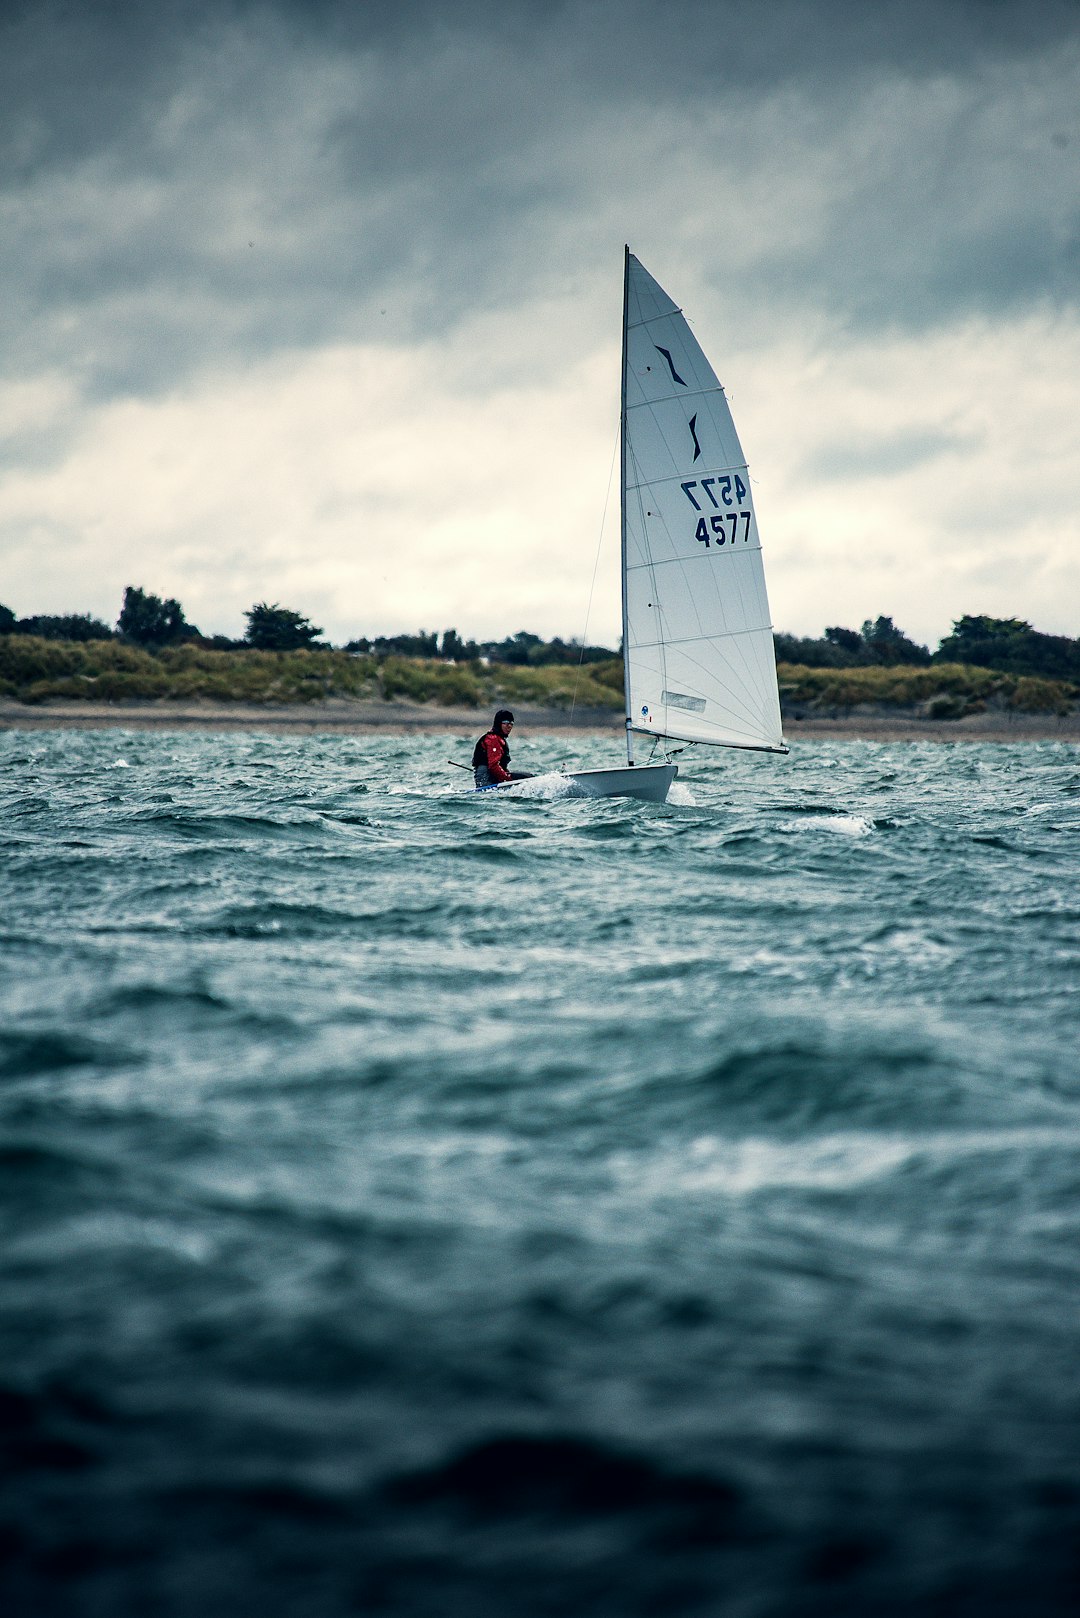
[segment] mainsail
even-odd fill
[[[627,248],[624,295],[622,446],[622,525],[623,602],[628,748],[632,732],[725,746],[784,752],[770,616],[756,518],[746,463],[723,389],[680,310]]]

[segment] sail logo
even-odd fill
[[[706,706],[705,699],[684,693],[664,690],[662,694],[662,701],[668,706],[695,713],[704,713]]]
[[[684,380],[678,373],[674,365],[670,351],[666,348],[653,344],[656,351],[662,355],[667,362],[671,375],[673,381],[683,387],[687,386]]]
[[[697,414],[690,418],[688,423],[694,446],[694,453],[693,460],[695,461],[701,456],[701,449],[696,430]]]

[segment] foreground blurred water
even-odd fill
[[[1066,1614],[1080,1606],[1080,889],[1080,752],[1066,745],[802,744],[789,759],[694,755],[669,805],[554,800],[542,781],[516,802],[460,792],[446,753],[467,757],[471,738],[188,736],[114,732],[0,734],[2,1027],[0,1031],[0,1609],[12,1615],[533,1615]],[[564,740],[518,738],[522,766],[564,756]],[[617,762],[606,744],[569,762]]]

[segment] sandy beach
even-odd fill
[[[152,701],[132,703],[51,702],[32,705],[0,701],[0,730],[89,729],[240,731],[293,734],[386,732],[395,729],[410,733],[477,732],[489,721],[489,711],[419,704],[333,700],[304,706]],[[1010,742],[1053,739],[1080,744],[1080,711],[1063,716],[988,711],[956,720],[930,720],[910,710],[865,710],[837,716],[784,717],[785,734],[790,744],[821,739]],[[515,706],[519,735],[526,729],[559,731],[568,728],[569,717],[564,710]],[[622,734],[622,715],[608,709],[578,709],[573,716],[572,729],[613,736]]]

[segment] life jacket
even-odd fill
[[[507,739],[495,731],[489,731],[477,741],[472,758],[472,766],[474,770],[482,766],[491,767],[492,763],[496,763],[503,769],[509,771],[510,751]],[[493,750],[488,747],[489,739],[498,743],[501,750],[493,759],[492,754]]]

